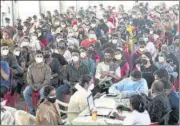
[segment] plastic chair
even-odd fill
[[[13,69],[12,68],[8,69],[10,70],[10,88],[8,92],[4,95],[4,100],[6,100],[7,101],[5,105],[8,106],[14,107],[18,102],[19,98],[17,92],[15,92],[12,94],[13,80]]]
[[[70,93],[66,93],[64,94],[63,95],[63,102],[68,103],[70,99],[71,94]]]
[[[37,106],[40,96],[40,93],[38,92],[33,92],[32,95],[32,106],[35,107]],[[24,109],[27,113],[28,110],[28,107],[26,103],[25,102]]]

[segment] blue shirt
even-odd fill
[[[122,97],[126,98],[124,97],[131,97],[132,95],[144,93],[144,94],[148,95],[148,86],[146,80],[143,78],[142,78],[138,81],[133,81],[131,78],[131,77],[127,78],[126,78],[121,81],[117,83],[112,85],[109,89],[109,93],[118,93],[120,92],[122,96]]]
[[[45,34],[45,38],[46,38],[48,42],[53,42],[55,40],[54,36],[49,33],[47,33]]]
[[[4,61],[0,61],[1,68],[3,69],[6,74],[10,75],[10,68],[8,63]],[[0,81],[1,81],[0,85],[2,86],[6,86],[8,89],[10,86],[10,78],[9,80],[10,77],[8,79],[8,80],[5,80],[1,77],[3,76],[0,76]]]

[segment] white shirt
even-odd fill
[[[134,110],[131,115],[128,116],[124,119],[123,124],[124,125],[150,125],[151,123],[150,117],[148,112],[146,110],[142,113],[138,112],[139,111]]]
[[[30,47],[32,47],[32,49],[36,51],[37,50],[41,50],[40,41],[38,40],[32,40],[30,43]]]

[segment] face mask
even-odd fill
[[[91,24],[91,28],[92,26],[93,28],[97,25],[95,24]]]
[[[62,25],[62,28],[65,28],[66,26],[67,25]]]
[[[57,32],[52,32],[52,35],[55,35],[56,33]]]
[[[147,36],[146,38],[145,36],[144,41],[147,42],[148,40]]]
[[[43,58],[36,58],[35,61],[36,59],[36,63],[42,63],[43,62]]]
[[[36,40],[38,38],[36,36],[32,36],[32,40]]]
[[[43,33],[38,33],[38,36],[41,36],[42,34]]]
[[[83,58],[87,56],[88,55],[84,52],[81,52],[80,56],[82,57],[80,58]]]
[[[29,45],[29,42],[22,42],[21,45],[21,47],[24,47]]]
[[[117,60],[121,60],[122,56],[121,54],[117,54],[119,55],[115,55],[115,59]]]
[[[105,59],[106,62],[110,62],[111,60],[111,58],[105,58]]]
[[[59,22],[55,22],[55,25],[58,26],[59,24]]]
[[[73,27],[73,28],[76,32],[78,29],[77,27]]]
[[[1,55],[5,56],[8,55],[9,51],[10,50],[3,50],[2,52],[1,50]]]
[[[76,63],[79,61],[79,57],[75,56],[73,56],[72,59],[73,62]]]
[[[44,58],[48,59],[50,56],[50,54],[46,54],[45,56],[44,54]]]
[[[71,37],[75,34],[73,33],[69,33],[68,36]]]
[[[113,44],[117,44],[117,39],[113,39],[112,42]]]
[[[139,48],[140,51],[143,52],[145,51],[145,48]]]
[[[93,38],[96,39],[96,35],[94,34],[89,34],[89,38]]]
[[[47,98],[47,100],[51,103],[55,103],[56,99],[56,97],[51,97],[53,98]]]
[[[61,38],[56,39],[57,42],[59,42],[64,39]]]
[[[150,31],[150,34],[153,34],[153,31]]]
[[[12,53],[16,56],[19,56],[20,55],[20,51],[15,51]]]
[[[161,63],[165,61],[164,57],[161,57],[161,55],[158,59],[159,62]]]

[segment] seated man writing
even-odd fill
[[[148,88],[146,80],[143,77],[142,79],[142,75],[140,71],[136,70],[134,70],[133,72],[132,70],[130,77],[128,78],[123,79],[123,80],[118,83],[112,85],[109,89],[109,93],[118,93],[116,94],[120,93],[123,98],[130,97],[133,95],[137,94],[141,94],[142,93],[148,95]]]

